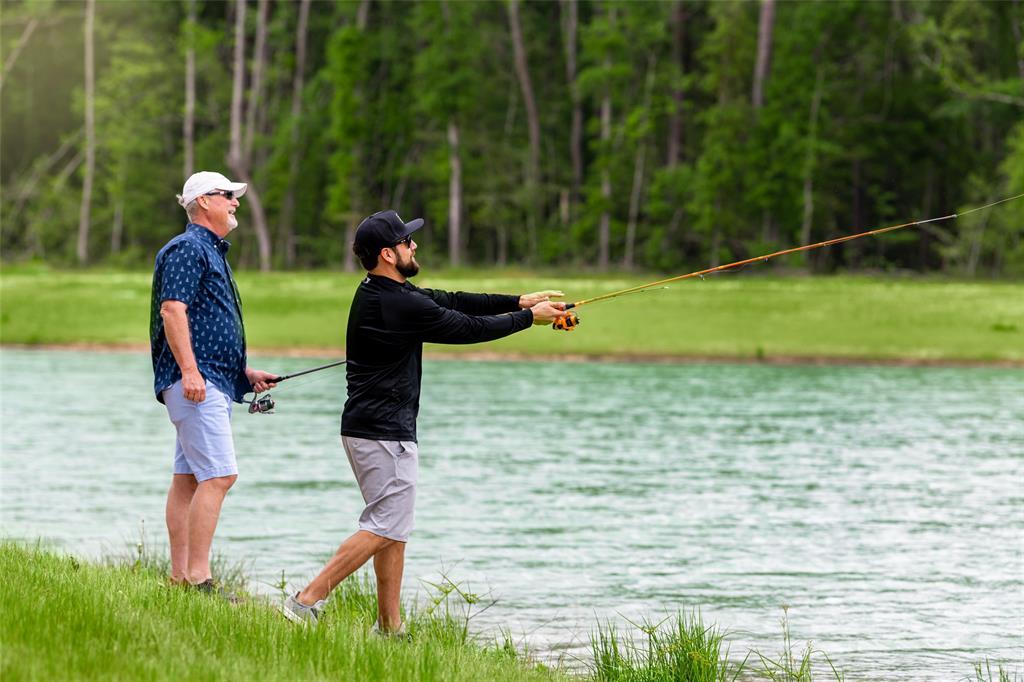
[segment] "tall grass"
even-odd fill
[[[974,677],[966,678],[968,682],[1020,682],[1024,679],[1016,673],[1012,674],[999,665],[996,671],[992,670],[991,664],[987,659],[982,663],[975,663],[975,673]]]
[[[261,599],[250,599],[238,605],[168,584],[164,575],[143,566],[99,566],[41,549],[31,549],[7,542],[0,545],[0,640],[0,678],[8,680],[100,679],[309,680],[549,680],[559,678],[559,673],[526,664],[496,649],[484,649],[467,644],[461,634],[420,626],[412,642],[387,640],[370,635],[372,594],[360,588],[358,580],[346,585],[331,603],[330,616],[320,628],[295,627]]]
[[[744,669],[746,658],[736,666],[730,665],[728,648],[723,649],[725,634],[715,626],[705,626],[699,612],[689,614],[681,613],[660,623],[645,622],[636,626],[646,636],[646,641],[639,645],[631,635],[620,635],[614,625],[610,623],[599,627],[592,640],[594,678],[601,682],[665,682],[676,681],[699,682],[730,682],[737,679]]]
[[[815,650],[809,641],[798,655],[791,634],[788,616],[788,606],[784,605],[781,623],[783,638],[783,648],[780,654],[774,658],[758,651],[754,652],[762,666],[759,672],[766,678],[776,682],[811,682],[814,678],[814,658],[822,658],[827,663],[832,677],[837,682],[844,682],[845,674],[836,668],[831,659],[824,651]]]

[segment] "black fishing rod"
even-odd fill
[[[267,414],[272,413],[275,407],[275,402],[269,392],[262,396],[254,395],[253,401],[243,401],[249,403],[248,413],[252,414]],[[289,374],[272,378],[268,382],[277,384],[290,379],[306,375],[346,364],[348,360],[342,360],[312,368]]]

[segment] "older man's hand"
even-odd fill
[[[204,401],[206,396],[205,384],[205,380],[197,368],[192,368],[182,372],[182,388],[184,397],[189,400],[198,403]]]
[[[559,298],[564,297],[564,293],[556,290],[545,290],[521,295],[519,299],[519,306],[521,309],[532,308],[538,303],[548,301],[552,298]]]
[[[246,376],[255,393],[257,394],[275,387],[278,385],[272,381],[278,377],[278,375],[255,369],[246,368]]]

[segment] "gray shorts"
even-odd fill
[[[175,474],[192,474],[199,483],[212,478],[236,475],[238,472],[231,428],[232,401],[211,382],[206,380],[206,396],[203,402],[196,403],[184,397],[181,379],[163,392],[162,396],[170,418],[177,431],[173,470]]]
[[[414,509],[418,469],[418,448],[416,443],[411,441],[380,441],[346,436],[342,436],[342,442],[366,505],[359,519],[359,528],[379,536],[405,543],[414,527]]]

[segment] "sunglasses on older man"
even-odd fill
[[[231,201],[235,198],[235,193],[232,191],[218,190],[216,191],[208,192],[203,196],[212,196],[219,195],[224,196],[226,200]]]

